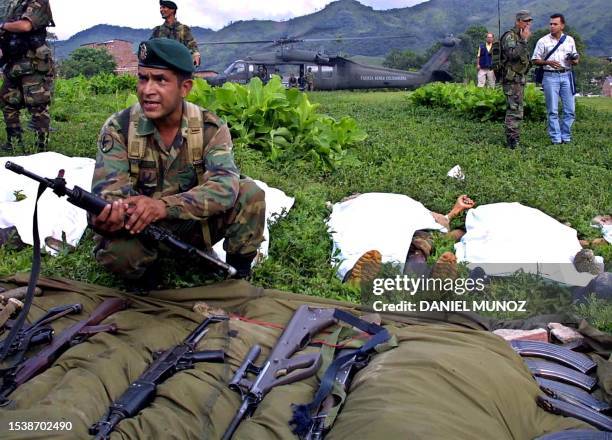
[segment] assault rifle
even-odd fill
[[[330,427],[325,425],[333,407],[338,404],[333,394],[329,394],[323,401],[316,414],[312,417],[314,421],[308,433],[302,440],[322,440]],[[355,371],[365,366],[367,362],[356,362],[356,358],[351,358],[336,372],[335,381],[346,393],[348,389],[350,381]],[[338,357],[357,352],[357,349],[345,349],[338,352]]]
[[[5,167],[14,172],[32,179],[44,186],[52,189],[54,193],[60,197],[67,196],[68,202],[97,216],[109,202],[106,201],[77,186],[72,189],[66,188],[66,182],[64,178],[64,170],[60,170],[57,177],[53,179],[42,177],[35,174],[14,163],[7,161]],[[198,257],[226,272],[231,277],[236,275],[236,269],[207,252],[206,252],[180,240],[174,236],[166,229],[150,223],[141,233],[152,241],[162,243],[171,248],[177,250],[190,256]]]
[[[247,354],[242,364],[228,385],[231,389],[240,393],[242,398],[242,404],[223,436],[223,440],[229,440],[242,420],[252,414],[264,397],[273,387],[287,384],[310,377],[315,374],[321,364],[321,352],[313,353],[290,357],[295,353],[306,346],[315,334],[337,322],[334,315],[335,309],[311,308],[303,304],[296,311],[275,345],[264,364],[260,367],[255,366],[255,362],[260,354],[262,348],[258,345],[254,345]],[[253,382],[245,378],[248,372],[257,375]]]
[[[18,365],[22,360],[26,352],[31,346],[50,342],[53,338],[54,330],[48,324],[66,315],[74,313],[81,313],[82,309],[82,304],[73,304],[63,305],[51,308],[40,318],[31,324],[19,330],[9,347],[6,348],[7,356],[11,356],[18,355],[14,361],[13,367]],[[2,377],[7,370],[0,370],[0,377]],[[10,320],[7,324],[7,328],[12,328],[12,323]],[[3,350],[5,340],[1,341]]]
[[[53,338],[51,344],[32,357],[7,371],[4,375],[2,384],[0,388],[0,406],[6,405],[9,401],[7,397],[18,387],[47,368],[65,351],[72,346],[84,341],[90,336],[100,332],[114,332],[117,328],[115,324],[97,325],[109,316],[127,307],[127,300],[115,298],[106,300],[96,308],[89,317],[72,325]]]
[[[223,316],[211,316],[204,321],[181,343],[163,352],[156,353],[156,359],[136,381],[130,384],[129,388],[116,401],[112,403],[109,409],[102,419],[89,428],[89,433],[99,440],[108,439],[111,433],[119,422],[126,418],[133,417],[144,408],[154,399],[157,386],[179,371],[191,368],[195,362],[217,362],[222,363],[224,359],[224,352],[220,350],[213,350],[196,352],[195,348],[208,331],[208,325],[215,322],[219,322],[228,319]]]

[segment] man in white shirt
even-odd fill
[[[563,33],[565,26],[565,17],[561,14],[553,14],[550,18],[550,33],[538,40],[532,57],[533,63],[544,68],[543,86],[546,102],[548,118],[548,133],[553,144],[571,143],[571,127],[575,119],[575,111],[574,90],[572,72],[572,66],[578,64],[579,58],[574,39],[570,36]],[[560,96],[563,108],[563,116],[560,124],[558,114],[558,106]],[[547,55],[552,51],[562,38],[566,38],[546,60]]]

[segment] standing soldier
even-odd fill
[[[505,120],[505,126],[507,146],[513,150],[519,145],[520,135],[520,125],[523,118],[523,105],[524,89],[526,82],[526,74],[530,67],[530,54],[526,43],[531,35],[530,27],[533,20],[529,11],[521,10],[516,15],[515,26],[504,34],[500,41],[500,45],[502,65],[502,77],[503,91],[506,96],[507,106]]]
[[[308,91],[313,91],[314,89],[314,74],[311,67],[308,67],[307,72],[305,76],[306,86]]]
[[[179,22],[176,18],[177,4],[171,1],[160,0],[160,14],[165,21],[162,25],[155,27],[150,38],[167,38],[176,40],[183,44],[190,50],[195,67],[200,66],[201,56],[199,52],[197,43],[193,36],[189,27]]]
[[[2,59],[0,64],[4,64],[4,82],[0,91],[0,106],[3,111],[8,141],[1,148],[6,151],[12,151],[15,144],[23,148],[22,129],[20,123],[20,110],[26,107],[31,114],[33,127],[37,134],[36,148],[40,151],[45,151],[48,145],[50,118],[49,108],[53,78],[53,64],[51,48],[46,43],[47,32],[45,27],[54,26],[49,0],[11,0],[7,7],[5,21],[0,23],[0,47],[2,51]]]

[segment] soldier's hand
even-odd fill
[[[194,54],[193,57],[194,64],[196,67],[200,66],[201,60],[201,56],[198,54]]]
[[[108,204],[107,204],[101,212],[96,216],[92,216],[92,225],[96,231],[97,230],[110,233],[118,231],[124,227],[124,222],[127,206],[123,200],[117,200]]]
[[[527,26],[521,30],[520,33],[521,38],[525,40],[528,40],[532,33],[531,34],[530,26]]]
[[[561,69],[563,66],[557,61],[551,60],[547,60],[546,63],[547,64],[555,69]]]
[[[138,234],[150,224],[163,219],[167,217],[167,212],[165,203],[159,200],[144,196],[133,196],[125,199],[125,203],[127,203],[128,207],[126,212],[129,218],[126,223],[125,228],[133,234]]]

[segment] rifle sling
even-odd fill
[[[336,358],[327,369],[322,379],[318,390],[313,400],[307,404],[297,405],[293,404],[293,417],[289,423],[294,426],[292,431],[300,437],[305,435],[309,430],[313,422],[312,415],[320,406],[324,399],[332,392],[336,376],[339,369],[344,365],[353,357],[360,359],[364,358],[380,344],[387,342],[390,338],[389,332],[383,327],[376,324],[367,322],[347,312],[335,308],[334,317],[337,319],[372,335],[361,347],[354,352]]]
[[[40,183],[38,188],[33,217],[33,251],[32,266],[26,294],[24,301],[24,305],[9,334],[4,341],[4,344],[0,353],[0,362],[4,361],[16,337],[23,326],[34,298],[34,294],[40,271],[41,261],[40,240],[38,226],[38,217],[37,212],[39,199],[47,188],[47,184]]]

